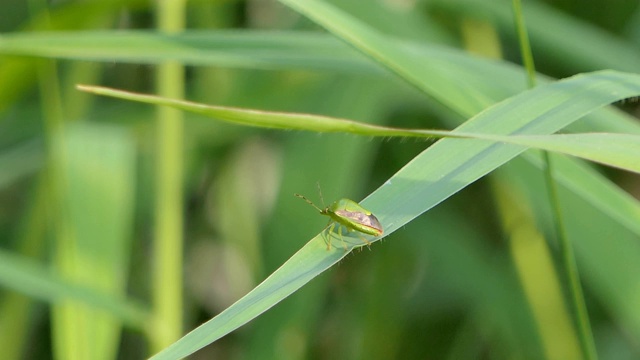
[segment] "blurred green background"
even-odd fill
[[[399,127],[452,128],[460,118],[387,72],[347,60],[337,63],[306,47],[270,48],[268,42],[283,31],[311,31],[330,37],[317,25],[279,3],[270,0],[162,2],[115,0],[83,1],[3,0],[0,4],[0,347],[3,359],[138,359],[150,356],[245,295],[304,244],[282,239],[308,239],[320,231],[327,221],[292,193],[301,193],[318,203],[317,182],[326,202],[343,197],[361,200],[431,143],[426,141],[362,138],[358,136],[258,130],[208,121],[198,117],[80,93],[75,84],[97,84],[214,104],[282,111],[310,112]],[[193,359],[500,359],[579,358],[570,319],[553,274],[554,265],[544,263],[548,249],[512,235],[512,222],[530,223],[524,238],[553,237],[543,178],[524,162],[513,161],[486,179],[482,179],[370,249],[352,255],[252,322],[193,355]],[[622,226],[567,190],[563,195],[575,239],[596,239],[576,248],[597,348],[601,359],[640,359],[640,314],[631,305],[640,301],[640,234],[637,225]],[[557,78],[608,68],[631,72],[640,72],[640,8],[638,0],[525,1],[525,12],[538,72]],[[518,64],[520,60],[509,1],[333,0],[333,4],[383,33],[429,45],[456,48]],[[23,51],[18,42],[6,47],[8,36],[57,31],[105,30],[70,45],[88,50],[71,53],[64,42],[33,42]],[[639,216],[640,179],[636,175],[600,168],[634,213]],[[193,47],[168,41],[146,42],[150,52],[145,57],[131,50],[136,34],[121,30],[173,33],[186,29],[193,35]],[[637,100],[618,105],[636,117],[640,112]],[[213,38],[209,54],[199,53],[200,46]],[[251,29],[249,40],[238,40],[235,35]],[[525,75],[512,86],[524,88]]]

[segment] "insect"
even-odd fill
[[[341,199],[322,209],[317,206],[307,198],[299,194],[293,194],[304,200],[319,211],[323,215],[329,216],[330,220],[325,229],[329,228],[329,234],[335,234],[334,230],[337,225],[338,229],[338,234],[346,252],[347,247],[342,234],[343,226],[349,232],[357,232],[359,237],[368,245],[371,243],[360,234],[379,236],[383,234],[383,229],[378,219],[370,212],[354,201],[346,198]],[[331,239],[329,236],[327,244],[327,250],[331,250]]]

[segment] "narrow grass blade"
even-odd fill
[[[419,55],[420,51],[412,44],[386,35],[368,26],[330,3],[313,0],[280,0],[280,2],[299,12],[352,45],[396,74],[446,107],[465,117],[469,117],[495,102],[490,96],[471,84],[467,83],[465,79],[457,76],[449,77],[447,66],[443,67],[436,62],[426,61]]]
[[[4,251],[0,251],[0,282],[3,286],[37,299],[54,304],[66,300],[74,300],[97,309],[105,310],[133,328],[143,330],[148,326],[149,318],[147,312],[141,304],[115,297],[65,280],[54,274],[47,268],[29,259]]]
[[[192,31],[179,34],[164,34],[147,31],[89,31],[0,34],[0,53],[7,54],[82,60],[156,64],[171,60],[193,65],[210,65],[264,69],[290,69],[295,68],[317,70],[328,70],[346,73],[377,75],[384,74],[385,70],[367,59],[346,45],[333,38],[314,32],[302,32],[226,31]]]
[[[530,2],[523,8],[531,40],[534,46],[544,46],[545,51],[536,52],[536,58],[541,59],[546,63],[562,64],[572,71],[590,71],[607,68],[631,72],[636,72],[640,70],[640,50],[630,42],[626,42],[620,37],[613,34],[586,21],[580,21],[575,17],[541,2]],[[481,13],[483,18],[490,17],[493,23],[502,28],[507,38],[513,30],[513,16],[508,7],[503,3],[494,1],[464,0],[437,0],[430,3],[430,7],[437,11],[460,17],[474,17]],[[590,39],[586,43],[583,39]]]
[[[391,137],[391,136],[432,138],[450,137],[494,141],[559,152],[640,173],[640,136],[625,134],[581,134],[559,135],[521,135],[523,131],[514,127],[510,130],[485,129],[472,132],[412,129],[399,129],[316,115],[272,112],[206,105],[149,95],[139,94],[101,87],[79,86],[79,89],[96,94],[159,105],[166,105],[242,125],[281,129],[302,130],[322,132],[343,132],[361,135]],[[640,94],[640,75],[604,71],[574,77],[525,92],[496,105],[479,115],[474,119],[500,117],[506,124],[514,117],[528,113],[541,119],[545,116],[544,111],[564,111],[569,116],[579,117],[610,103]],[[567,110],[565,101],[570,98],[579,101],[591,100],[584,109],[579,112]],[[511,134],[516,136],[503,136],[491,134],[493,132]],[[570,92],[575,92],[574,98]]]
[[[151,359],[177,359],[182,358],[211,343],[248,322],[270,308],[336,263],[349,253],[340,248],[333,247],[331,251],[327,251],[323,236],[318,235],[297,252],[284,264],[248,294],[214,318],[187,334],[181,339],[153,357]]]
[[[386,237],[416,217],[476,180],[524,151],[525,147],[479,140],[442,139],[415,158],[361,203],[377,215],[385,230]],[[587,113],[621,97],[627,97],[640,92],[640,83],[632,83],[638,77],[614,72],[602,72],[574,78],[536,89],[502,103],[470,120],[456,131],[467,133],[489,129],[496,132],[525,134],[540,133],[553,133]],[[268,309],[329,267],[345,255],[342,250],[326,251],[320,234],[309,243],[255,289],[218,316],[197,328],[153,358],[158,359],[174,359],[186,356],[209,344]],[[250,124],[261,123],[270,127],[283,128],[289,123],[297,129],[302,129],[300,123],[309,120],[307,115],[295,116],[295,122],[287,118],[287,114],[230,111],[226,108],[216,108],[230,121]],[[208,115],[211,108],[201,105],[161,100],[147,96],[141,99],[153,103],[158,102],[193,111]],[[310,122],[314,130],[325,129],[323,122],[326,118],[312,118]],[[327,119],[341,129],[343,122]],[[120,92],[116,94],[130,99],[131,94]]]

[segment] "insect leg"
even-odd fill
[[[370,247],[371,246],[371,242],[366,239],[359,231],[351,229],[352,230],[347,230],[350,232],[355,232],[358,237],[365,243],[366,243],[366,245]]]
[[[348,250],[347,246],[343,238],[342,230],[342,226],[340,224],[338,228],[338,233],[341,241],[343,245],[345,251],[349,251]]]
[[[359,236],[361,240],[366,243],[366,245],[370,247],[371,246],[371,242],[368,241],[364,236],[359,233],[357,235]]]
[[[325,229],[329,228],[328,229],[328,232],[326,237],[327,241],[327,250],[328,252],[331,248],[331,237],[333,233],[335,225],[335,222],[329,221],[329,223]]]
[[[326,207],[321,190],[320,184],[318,180],[317,184],[317,188],[318,188],[319,195],[321,199],[322,205],[323,203],[323,208]]]

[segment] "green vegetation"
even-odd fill
[[[11,0],[0,4],[0,286],[0,346],[6,359],[177,359],[193,354],[194,358],[255,359],[339,358],[343,359],[440,358],[625,359],[640,357],[640,280],[640,206],[637,175],[640,171],[640,102],[640,7],[633,1],[619,1],[591,14],[580,1],[564,1],[560,9],[538,2],[456,0],[391,1],[307,0],[201,2],[118,0],[54,3]],[[385,233],[362,242],[357,233],[342,231],[348,250],[335,244],[327,250],[326,218],[313,213],[294,193],[313,194],[320,183],[326,201],[352,198],[377,217]]]

